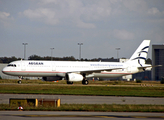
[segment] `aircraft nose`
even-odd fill
[[[3,67],[2,73],[6,74],[7,70],[6,66],[4,69]]]

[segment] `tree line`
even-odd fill
[[[85,59],[81,58],[81,60],[77,59],[73,56],[61,57],[56,57],[46,56],[42,57],[37,55],[32,55],[27,59],[30,60],[47,60],[60,61],[97,61],[102,58],[98,58],[97,60],[97,58],[91,59]]]
[[[42,57],[37,55],[32,55],[28,57],[28,60],[46,60],[61,61],[78,61],[80,60],[78,59],[74,59],[76,58],[72,56],[62,57],[52,57],[51,59],[51,56],[46,56]],[[17,58],[14,56],[10,57],[0,57],[0,63],[9,63],[13,61],[22,60],[20,59],[24,60],[21,58]],[[99,61],[99,59],[102,59],[100,58],[96,59],[98,58],[90,59],[83,59],[83,57],[80,61]]]
[[[21,60],[21,58],[17,58],[14,56],[10,57],[0,57],[0,63],[9,63],[13,61],[20,60]]]
[[[90,59],[84,58],[86,59],[81,58],[81,60],[77,59],[74,59],[76,58],[72,56],[64,57],[52,57],[51,59],[51,56],[46,56],[42,57],[37,55],[32,55],[28,57],[28,60],[46,60],[61,61],[102,61],[102,62],[104,61],[109,62],[107,61],[114,62],[118,62],[118,59],[114,59],[113,57],[104,59],[102,58],[96,58]],[[10,57],[0,57],[0,63],[9,63],[13,61],[20,60],[23,58],[17,58],[14,56]],[[146,64],[151,64],[152,62],[150,58],[149,57],[146,61]]]

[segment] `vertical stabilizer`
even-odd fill
[[[131,57],[129,61],[130,62],[134,62],[132,63],[138,64],[142,67],[145,63],[145,61],[147,57],[148,52],[150,43],[150,40],[143,40],[143,41],[134,53]]]

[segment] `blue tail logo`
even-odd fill
[[[139,56],[131,60],[135,60],[138,59],[138,62],[142,68],[142,65],[140,61],[142,58],[142,60],[146,60],[146,58],[141,56],[142,53],[144,53],[148,54],[148,52],[144,50],[150,47],[148,46],[147,46],[142,49],[141,50],[138,55]]]

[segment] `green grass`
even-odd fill
[[[33,107],[27,106],[23,106],[25,112],[26,111],[93,111],[110,112],[164,112],[164,105],[125,105],[111,104],[113,105],[105,104],[62,104],[61,106],[57,108],[58,107],[50,106],[46,106],[42,107],[44,106]],[[10,106],[7,104],[0,104],[0,110],[17,110],[17,107],[19,106]]]
[[[131,85],[138,86],[142,84],[148,85],[159,86],[164,86],[164,85],[160,84],[160,81],[142,81],[142,83],[137,83],[133,81],[119,81],[121,80],[113,81],[100,81],[94,80],[96,81],[89,80],[89,85]],[[22,80],[22,84],[53,84],[57,85],[64,84],[66,85],[66,81],[64,80],[57,82],[48,82],[40,80]],[[18,80],[12,80],[4,79],[0,79],[0,83],[2,84],[3,83],[13,83],[17,84]],[[74,82],[75,85],[80,84],[81,86],[82,82]]]
[[[159,82],[155,81],[144,81],[141,83],[132,82],[122,81],[89,81],[89,85],[82,85],[81,82],[74,82],[74,85],[68,85],[67,86],[66,81],[52,82],[47,82],[39,80],[22,80],[22,84],[18,84],[17,81],[19,80],[2,80],[4,79],[0,80],[0,93],[4,93],[25,94],[43,94],[70,95],[80,95],[109,96],[135,96],[154,97],[164,97],[164,85]],[[143,85],[145,86],[147,87],[143,87]],[[142,87],[141,85],[142,83]]]
[[[22,85],[16,84],[0,84],[0,93],[4,93],[21,94],[43,94],[68,95],[85,95],[104,96],[135,96],[154,97],[164,97],[164,87],[141,87],[135,86],[137,87],[130,86],[126,86],[122,87],[120,86],[90,86],[84,85],[80,86],[74,85],[62,85],[50,84],[46,85],[42,84],[20,84]]]

